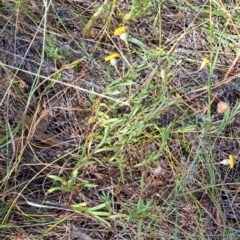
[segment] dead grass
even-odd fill
[[[205,2],[200,6],[198,1],[131,1],[79,1],[33,1],[2,1],[0,5],[0,66],[0,153],[1,239],[145,239],[237,239],[240,231],[239,186],[239,108],[240,87],[239,70],[239,29],[238,6],[234,1],[224,5],[222,1]],[[112,34],[115,28],[127,24],[130,29],[128,46]],[[118,62],[118,70],[104,62],[104,56],[117,51],[122,57]],[[234,169],[216,164],[228,157],[230,153],[235,157]],[[227,102],[231,108],[225,113],[218,113],[217,105],[220,101]],[[200,69],[204,57],[209,58],[211,63]]]

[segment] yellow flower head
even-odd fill
[[[117,66],[117,62],[116,58],[120,56],[118,53],[114,53],[114,54],[109,55],[106,57],[105,58],[106,63],[108,61],[110,61],[110,64],[116,68]]]
[[[233,168],[234,166],[234,159],[232,155],[229,155],[229,160],[230,168]]]
[[[197,72],[201,71],[207,64],[210,64],[210,60],[207,58],[202,58],[202,60],[203,60],[199,69]]]
[[[205,58],[202,58],[203,61],[207,63],[210,63],[210,60],[209,59],[204,57]]]
[[[165,69],[162,69],[161,72],[161,77],[164,81],[166,77],[166,73]]]
[[[234,159],[232,155],[231,156],[230,154],[228,159],[225,159],[218,163],[225,165],[229,165],[231,169],[234,167]]]
[[[116,58],[120,56],[118,53],[113,53],[115,54],[107,55],[109,56],[105,57],[104,61],[105,59],[106,62]]]
[[[124,26],[117,28],[114,32],[114,36],[118,36],[126,32],[129,28],[128,26]]]

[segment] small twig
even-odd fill
[[[17,69],[19,71],[26,72],[24,73],[33,74],[31,75],[36,76],[44,79],[45,80],[49,80],[49,81],[64,85],[65,86],[69,87],[85,92],[93,94],[107,99],[112,100],[118,103],[123,103],[121,104],[128,105],[129,107],[129,103],[107,96],[103,94],[98,93],[82,88],[78,86],[67,83],[57,80],[50,78],[51,77],[46,77],[42,75],[30,72],[26,70],[13,67],[13,66],[8,65],[1,62],[0,63],[0,67],[1,65],[12,69]],[[58,72],[60,72],[59,70]],[[54,74],[56,74],[55,72]]]

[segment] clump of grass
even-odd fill
[[[1,196],[2,236],[16,237],[32,235],[36,239],[54,238],[57,233],[62,236],[67,232],[68,236],[81,238],[88,235],[95,239],[113,239],[117,236],[128,239],[141,239],[230,238],[236,236],[239,227],[237,203],[238,159],[236,146],[238,133],[235,122],[239,112],[239,102],[234,99],[235,95],[226,94],[225,86],[231,88],[231,83],[237,76],[233,71],[239,55],[235,44],[237,19],[233,8],[231,16],[225,7],[216,2],[200,7],[187,2],[182,5],[176,2],[164,3],[157,1],[132,1],[129,14],[124,17],[125,5],[114,1],[108,6],[106,1],[101,5],[88,3],[65,5],[52,1],[30,13],[31,8],[24,3],[13,2],[9,9],[17,7],[16,16],[24,15],[26,23],[35,25],[35,33],[41,33],[41,47],[34,48],[34,38],[27,37],[31,47],[25,48],[26,54],[19,65],[12,61],[0,63],[3,69],[1,97],[4,111],[9,114],[0,117],[3,157],[1,155]],[[33,35],[30,31],[26,34],[26,24],[4,19],[3,32],[14,35],[16,47],[11,49],[13,56],[17,59],[20,53],[17,47],[20,42],[19,34]],[[42,139],[37,127],[43,119],[46,123],[44,134],[49,134],[62,142],[61,146],[47,146]],[[101,28],[101,32],[91,39],[85,34],[77,35],[78,28],[86,32]],[[113,25],[128,32],[123,43],[114,32]],[[103,58],[114,52],[119,59],[111,66],[107,65]],[[220,101],[227,102],[228,108],[221,112],[216,109]],[[139,34],[136,20],[147,21]],[[231,66],[221,60],[228,55],[232,61]],[[201,37],[205,42],[201,49],[197,48]],[[58,47],[59,42],[67,48],[67,52]],[[30,53],[37,58],[33,61],[26,56]],[[14,118],[14,113],[21,116],[20,123]],[[29,126],[23,124],[25,119],[30,117]],[[180,44],[188,49],[190,43],[191,50],[180,49]],[[230,167],[222,165],[218,163],[231,163]],[[215,74],[222,81],[214,81]],[[15,27],[12,33],[6,27]],[[39,15],[44,20],[40,24]],[[9,51],[5,49],[6,59]],[[51,35],[54,28],[55,38]],[[155,13],[151,19],[149,13]],[[188,17],[194,13],[195,18]],[[235,158],[235,166],[231,161]]]

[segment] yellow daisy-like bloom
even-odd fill
[[[235,164],[234,157],[231,155],[230,154],[228,159],[225,159],[223,160],[219,163],[225,165],[229,165],[231,169],[234,168],[234,162]]]
[[[120,56],[118,53],[113,53],[115,54],[107,55],[109,56],[105,57],[105,60],[106,62],[112,60],[110,59],[114,59]]]
[[[207,58],[202,58],[203,61],[207,63],[210,63],[210,60]]]
[[[199,69],[197,72],[201,71],[207,64],[210,64],[210,60],[207,58],[202,58],[202,60],[203,60]]]
[[[129,28],[128,26],[124,26],[117,28],[114,32],[114,36],[118,36],[126,32]]]
[[[114,54],[109,55],[106,57],[105,58],[106,63],[108,61],[110,61],[111,65],[115,67],[117,66],[117,62],[116,58],[120,56],[118,53],[114,53]]]
[[[235,164],[234,159],[232,155],[229,155],[229,160],[230,168],[232,169],[234,166],[234,162]]]

